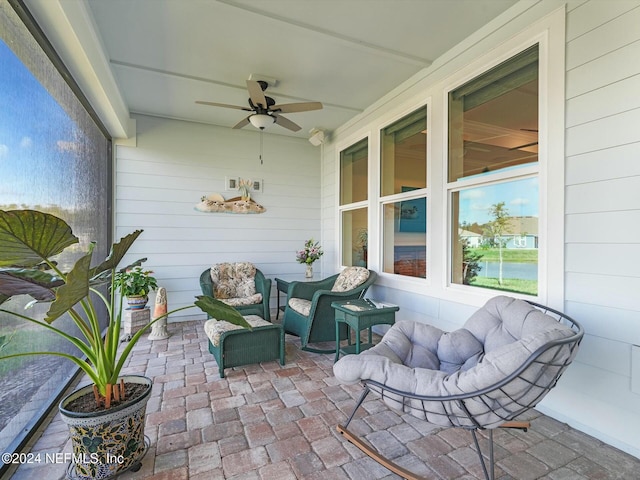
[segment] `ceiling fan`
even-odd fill
[[[204,101],[197,101],[194,103],[205,105],[236,109],[246,111],[252,113],[231,128],[237,129],[242,128],[250,123],[258,129],[263,130],[273,123],[275,123],[294,132],[298,131],[302,128],[295,123],[281,115],[281,113],[294,113],[322,109],[323,105],[319,102],[307,102],[283,104],[276,104],[274,99],[264,94],[264,92],[268,86],[268,82],[261,80],[247,80],[246,82],[249,95],[248,103],[249,107],[240,106]]]
[[[516,146],[508,149],[510,151],[517,150],[528,147],[538,145],[538,140],[531,142]],[[520,128],[521,131],[532,132],[538,133],[538,129]]]

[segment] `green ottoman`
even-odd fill
[[[209,350],[214,356],[219,367],[220,378],[224,378],[224,368],[246,365],[279,359],[281,365],[285,365],[284,332],[281,325],[268,322],[256,315],[243,316],[253,328],[251,331],[224,321],[213,319],[207,320],[204,325],[205,332],[209,340]]]

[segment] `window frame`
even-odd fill
[[[376,173],[374,186],[375,194],[371,201],[376,201],[376,213],[378,237],[376,257],[376,264],[380,275],[387,276],[423,286],[431,284],[430,266],[430,237],[432,229],[431,212],[431,199],[430,195],[432,182],[431,175],[432,171],[431,150],[432,139],[431,126],[432,108],[431,97],[427,97],[421,102],[412,103],[404,108],[377,128],[377,155],[375,159]],[[425,157],[426,161],[425,176],[425,187],[414,190],[386,195],[382,195],[382,138],[384,129],[405,118],[422,108],[426,111],[426,142]],[[384,206],[398,202],[412,200],[425,198],[426,206],[425,260],[426,266],[426,277],[416,277],[384,271]],[[421,105],[416,108],[416,104]]]
[[[378,294],[385,296],[387,291],[402,291],[420,300],[420,311],[426,314],[437,308],[441,301],[480,308],[490,298],[503,292],[487,289],[449,285],[450,199],[447,189],[447,96],[449,91],[534,44],[539,44],[539,164],[538,168],[540,213],[538,246],[540,251],[538,301],[556,308],[564,308],[565,186],[565,51],[566,11],[558,7],[547,15],[500,38],[467,45],[467,50],[451,52],[436,68],[425,68],[414,82],[402,91],[384,99],[337,133],[330,160],[333,169],[338,169],[339,151],[365,136],[369,137],[370,156],[369,197],[367,204],[369,208],[369,268],[378,271],[376,286],[381,288]],[[381,253],[379,243],[382,233],[381,202],[379,194],[380,177],[379,130],[416,109],[420,105],[428,106],[428,158],[427,173],[429,193],[427,204],[427,254],[428,276],[424,279],[385,273],[381,271]],[[333,171],[334,216],[333,220],[336,250],[341,242],[339,227],[341,221],[337,199],[339,194],[339,175]],[[340,261],[335,258],[336,269]]]
[[[443,150],[442,161],[444,202],[442,223],[443,241],[442,261],[445,266],[442,279],[443,298],[480,305],[490,297],[503,294],[561,307],[564,303],[564,94],[564,48],[551,48],[563,44],[564,34],[564,14],[553,16],[546,22],[530,27],[515,37],[494,48],[469,65],[450,77],[442,91],[443,113]],[[457,182],[448,182],[448,94],[452,91],[535,44],[539,47],[538,107],[539,147],[537,164],[520,167],[512,171],[501,171],[478,178],[466,178]],[[452,283],[452,192],[465,188],[499,182],[509,179],[517,180],[535,175],[539,178],[539,189],[538,294],[535,296]]]
[[[335,244],[337,256],[336,261],[337,266],[342,269],[348,266],[343,263],[344,254],[343,243],[343,212],[365,208],[367,213],[367,231],[371,232],[372,223],[371,219],[372,169],[372,137],[370,131],[356,136],[353,136],[336,146],[336,170],[335,175],[336,215],[337,223]],[[356,202],[341,204],[342,192],[342,181],[341,156],[342,152],[364,140],[367,140],[367,199]],[[368,235],[368,258],[366,268],[371,269],[372,259],[370,254],[371,250],[371,235]]]

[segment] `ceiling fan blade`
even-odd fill
[[[250,117],[247,117],[245,118],[232,127],[232,129],[238,129],[242,128],[250,123],[249,118]]]
[[[514,147],[507,149],[510,151],[516,150],[532,146],[538,145],[538,141],[534,141],[536,142],[532,142]]]
[[[225,104],[213,102],[203,101],[197,101],[194,103],[210,106],[229,108],[237,109],[247,111],[252,111],[251,109],[247,107]]]
[[[264,109],[268,108],[268,103],[261,86],[257,81],[247,80],[246,82],[249,95],[253,105],[261,105]]]
[[[300,103],[293,103],[287,104],[275,105],[270,109],[275,112],[288,113],[301,112],[314,110],[318,110],[323,108],[322,102],[302,102]]]
[[[276,115],[272,116],[275,117],[275,123],[283,127],[295,132],[300,131],[301,127],[288,119],[284,117]]]

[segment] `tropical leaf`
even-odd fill
[[[194,304],[211,317],[220,320],[224,320],[230,323],[252,330],[252,328],[240,313],[238,310],[210,296],[197,296]]]
[[[53,215],[33,210],[16,210],[8,211],[0,210],[0,266],[30,266],[37,265],[43,261],[62,252],[67,247],[79,242],[78,238],[73,234],[70,226],[63,220]]]
[[[99,265],[90,270],[89,277],[96,281],[98,278],[103,279],[107,277],[100,275],[104,272],[114,270],[120,262],[137,238],[142,234],[143,230],[137,230],[122,238],[119,242],[113,244],[109,256]]]
[[[46,316],[45,321],[50,324],[72,308],[76,304],[87,297],[89,293],[89,268],[91,260],[92,248],[88,253],[79,259],[76,263],[71,271],[67,274],[66,283],[59,287],[56,292],[56,299],[52,304]]]
[[[62,279],[49,273],[37,270],[25,269],[0,269],[0,304],[13,296],[26,294],[39,301],[52,301],[56,298],[54,289],[64,283]]]

